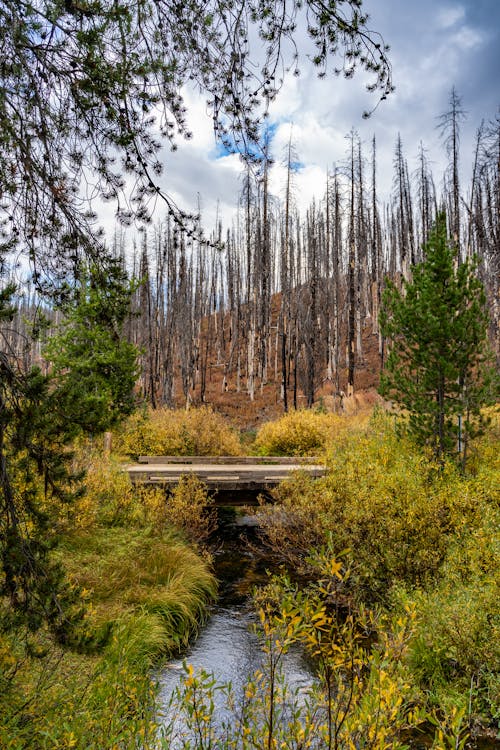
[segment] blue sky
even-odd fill
[[[462,170],[465,188],[472,158],[475,133],[482,119],[491,120],[500,106],[500,0],[365,0],[364,8],[370,15],[370,27],[380,32],[391,47],[390,55],[396,91],[380,105],[369,120],[362,120],[363,111],[372,107],[375,99],[365,91],[366,76],[358,74],[350,81],[332,77],[320,81],[304,57],[301,63],[301,77],[287,79],[270,115],[273,137],[271,150],[276,162],[271,175],[271,189],[278,196],[283,189],[284,175],[280,163],[293,123],[293,137],[301,168],[295,179],[298,207],[305,209],[314,195],[318,200],[323,194],[327,170],[344,159],[347,147],[346,136],[352,128],[358,131],[369,152],[372,135],[376,135],[378,156],[378,179],[382,198],[386,198],[391,188],[393,151],[399,132],[411,172],[415,167],[420,140],[424,143],[433,167],[437,185],[441,181],[445,157],[437,126],[437,117],[447,110],[450,93],[454,85],[468,115],[462,127]],[[165,152],[164,185],[182,208],[195,208],[200,197],[205,226],[208,231],[213,227],[216,215],[229,226],[235,213],[242,165],[236,155],[229,155],[215,145],[211,118],[206,114],[205,97],[187,90],[188,121],[194,134],[192,141],[180,143],[176,153]]]

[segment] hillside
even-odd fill
[[[237,368],[229,366],[229,345],[225,350],[217,347],[213,341],[209,347],[204,400],[200,398],[200,381],[195,379],[195,387],[190,389],[190,400],[195,406],[205,402],[244,430],[252,430],[264,422],[279,416],[284,413],[279,355],[274,344],[269,355],[270,365],[267,371],[267,382],[259,381],[254,390],[253,400],[249,396],[245,372],[238,378]],[[347,397],[348,370],[345,352],[341,358],[338,373],[338,386],[333,378],[328,379],[325,357],[316,359],[317,376],[314,397],[314,407],[340,413],[350,414],[381,399],[377,393],[381,362],[379,351],[379,337],[372,329],[371,318],[366,318],[362,330],[362,357],[355,356],[355,389],[353,397]],[[182,389],[182,380],[178,363],[178,374],[174,381],[175,405],[180,408],[186,404]],[[307,398],[299,383],[296,400],[298,409],[307,407]],[[280,294],[273,298],[273,317],[272,326],[276,325]],[[208,324],[205,318],[202,328],[202,348],[206,345]],[[293,409],[293,382],[288,386],[288,408]],[[225,325],[228,331],[230,325],[229,316],[225,316]],[[246,354],[241,346],[241,362]],[[346,341],[346,330],[342,334],[342,341]],[[233,361],[237,359],[233,354]]]

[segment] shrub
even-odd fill
[[[208,495],[205,485],[194,475],[185,475],[169,495],[163,487],[132,485],[128,476],[115,461],[106,457],[94,457],[89,464],[86,479],[86,493],[76,504],[71,513],[73,528],[89,529],[96,525],[105,526],[122,526],[145,527],[150,526],[158,532],[173,527],[180,531],[188,540],[196,544],[204,543],[216,527],[216,517],[213,499]]]
[[[182,476],[179,482],[165,502],[165,520],[183,532],[190,541],[199,544],[206,541],[210,535],[215,530],[217,521],[214,500],[208,495],[206,487],[196,476],[191,474]]]
[[[166,492],[161,487],[133,485],[128,475],[116,459],[97,450],[90,441],[81,441],[76,445],[73,466],[74,470],[84,472],[83,493],[69,504],[62,504],[55,498],[46,498],[43,504],[45,509],[50,515],[53,525],[59,532],[86,531],[96,527],[130,526],[135,527],[154,526],[158,531],[166,526],[165,509]]]
[[[488,712],[499,720],[500,692],[500,584],[496,573],[500,568],[500,510],[493,505],[483,505],[475,526],[463,525],[448,548],[440,579],[434,587],[413,594],[419,611],[419,627],[412,649],[411,660],[414,673],[425,686],[441,697],[443,685],[450,681],[456,682],[465,696],[470,692],[477,710]]]
[[[116,460],[99,454],[94,450],[83,459],[86,468],[85,481],[85,493],[72,510],[71,521],[77,528],[88,529],[95,525],[112,526],[124,525],[138,519],[137,499],[135,489],[132,485],[128,476],[121,468]]]
[[[261,532],[268,546],[279,554],[290,564],[297,569],[301,569],[311,550],[324,544],[327,533],[325,521],[332,502],[325,490],[324,482],[313,480],[304,473],[297,472],[271,492],[275,504],[262,504],[257,513]]]
[[[217,685],[213,677],[205,672],[195,673],[191,666],[187,667],[183,686],[178,689],[172,710],[171,735],[174,745],[178,730],[182,731],[187,746],[198,749],[212,747],[251,748],[392,748],[402,750],[406,747],[405,736],[409,729],[418,728],[425,716],[419,705],[420,696],[409,681],[405,660],[414,625],[414,614],[411,610],[397,619],[384,618],[368,610],[353,612],[341,619],[332,604],[343,581],[342,565],[325,555],[316,568],[316,580],[305,588],[292,585],[286,577],[272,578],[267,588],[258,595],[259,625],[263,655],[259,668],[244,684],[243,698],[235,696],[230,685]],[[297,647],[302,648],[314,662],[315,670],[310,682],[296,690],[287,681],[283,668],[288,652]],[[215,716],[217,691],[221,692],[230,713],[223,723]],[[378,632],[377,639],[366,639],[366,632]],[[181,728],[176,723],[180,716]]]
[[[229,426],[223,417],[206,406],[197,409],[183,410],[170,410],[165,408],[134,415],[128,420],[117,435],[116,447],[119,452],[136,459],[140,455],[241,455],[241,445],[236,431]]]
[[[307,456],[324,451],[333,434],[341,429],[343,425],[343,419],[336,415],[307,410],[302,410],[288,413],[276,421],[266,423],[258,431],[255,442],[255,447],[261,455],[276,455]]]
[[[390,417],[376,414],[366,430],[344,431],[332,441],[327,457],[328,475],[320,480],[296,477],[283,483],[275,492],[276,505],[259,510],[265,533],[274,545],[291,559],[295,556],[298,563],[307,555],[307,549],[330,539],[336,554],[346,549],[351,550],[355,567],[354,575],[365,596],[372,599],[380,597],[386,600],[391,585],[400,582],[424,587],[439,573],[452,537],[466,524],[477,526],[485,504],[491,500],[494,482],[486,485],[480,478],[463,478],[452,465],[442,470],[413,447],[411,443],[395,433]]]
[[[500,589],[498,580],[500,511],[498,489],[500,482],[499,442],[495,424],[484,442],[479,444],[473,474],[464,476],[451,464],[437,465],[394,429],[392,417],[376,412],[366,430],[346,431],[333,439],[327,458],[328,475],[318,481],[299,474],[280,485],[275,492],[276,504],[259,509],[263,532],[271,544],[289,561],[310,573],[308,551],[327,543],[337,557],[343,551],[350,562],[349,588],[360,600],[382,603],[388,610],[395,605],[403,617],[406,604],[416,610],[416,630],[407,655],[414,679],[432,698],[438,716],[447,712],[456,725],[439,729],[461,737],[460,722],[472,711],[498,720],[500,700]]]
[[[158,532],[175,526],[190,542],[201,543],[207,539],[215,528],[216,520],[213,500],[208,495],[205,485],[194,475],[185,475],[169,496],[164,488],[150,485],[132,484],[128,475],[117,460],[94,449],[88,442],[78,445],[74,463],[76,469],[85,469],[85,493],[69,506],[54,502],[48,509],[60,532],[85,531],[98,527],[130,527],[137,528],[152,527]]]

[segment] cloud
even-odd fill
[[[437,24],[439,29],[446,29],[455,25],[460,21],[465,20],[465,8],[461,5],[446,7],[441,8],[437,15]]]
[[[454,44],[457,50],[462,53],[466,50],[472,50],[482,45],[486,39],[486,35],[477,30],[470,27],[464,26],[454,34],[451,36],[451,44]]]
[[[281,164],[293,124],[293,137],[301,167],[294,177],[297,199],[303,212],[314,196],[319,200],[324,195],[326,171],[345,159],[348,145],[345,138],[353,126],[358,131],[369,158],[372,135],[377,139],[378,180],[381,198],[387,198],[391,191],[394,146],[399,131],[410,171],[414,170],[420,141],[428,148],[430,160],[434,163],[435,179],[439,184],[446,159],[436,126],[438,114],[447,110],[450,91],[454,85],[469,116],[462,129],[462,163],[466,171],[472,156],[475,131],[483,117],[493,117],[499,103],[497,77],[500,66],[500,3],[496,0],[421,0],[417,3],[403,3],[399,0],[365,0],[366,11],[372,14],[371,24],[391,45],[390,57],[397,91],[378,107],[371,119],[364,121],[361,114],[376,103],[376,95],[367,93],[365,85],[370,78],[361,71],[349,82],[339,76],[320,81],[305,55],[301,56],[299,78],[289,74],[276,101],[270,106],[269,121],[274,129],[271,150],[275,163],[270,175],[270,189],[282,197],[286,171]],[[161,183],[175,198],[179,206],[188,210],[196,208],[199,193],[207,234],[213,228],[217,213],[228,227],[236,212],[241,183],[242,164],[238,157],[216,147],[211,117],[207,114],[206,97],[187,87],[184,94],[192,140],[188,142],[180,141],[177,153],[164,152],[165,173]],[[162,218],[164,211],[158,204],[158,218]],[[306,31],[301,29],[301,39],[307,39]]]

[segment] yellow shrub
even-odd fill
[[[204,542],[216,528],[216,514],[213,498],[209,497],[205,485],[194,475],[184,475],[165,502],[165,519],[174,526],[182,531],[190,541],[198,543]]]
[[[122,524],[133,520],[136,513],[136,501],[134,495],[134,489],[127,474],[123,472],[116,462],[105,457],[94,455],[87,465],[87,471],[85,479],[86,494],[77,504],[75,510],[75,524],[81,528],[89,527],[96,523],[108,526]]]
[[[338,415],[328,414],[308,410],[292,411],[275,421],[264,424],[258,431],[255,442],[255,446],[260,454],[267,455],[277,455],[306,456],[321,452],[326,448],[333,434],[345,428],[345,420]]]
[[[167,504],[166,501],[167,496],[165,488],[149,485],[135,485],[134,490],[137,506],[137,516],[139,524],[148,526],[158,531],[165,529],[169,524],[166,511]]]
[[[385,598],[392,584],[402,581],[410,585],[426,585],[439,573],[452,538],[464,528],[476,528],[489,503],[495,502],[494,485],[498,488],[498,475],[490,466],[487,483],[478,476],[464,479],[452,465],[441,470],[395,432],[390,417],[376,414],[367,430],[351,432],[344,430],[340,436],[332,436],[327,461],[328,475],[322,480],[296,479],[282,484],[276,493],[277,504],[261,511],[262,521],[268,537],[274,545],[290,558],[295,555],[299,561],[307,554],[307,548],[331,539],[335,554],[349,548],[354,560],[356,575],[367,596]]]
[[[134,415],[126,422],[116,439],[116,449],[125,455],[136,457],[143,455],[241,455],[241,444],[236,431],[230,427],[224,418],[207,407],[197,409],[183,410],[170,410],[165,408]]]
[[[165,509],[166,492],[164,488],[153,486],[132,485],[128,475],[117,460],[111,456],[102,454],[100,449],[96,449],[87,441],[81,441],[76,445],[73,466],[75,472],[83,471],[83,494],[71,503],[63,504],[53,498],[47,498],[43,503],[44,510],[50,514],[53,526],[60,532],[85,531],[99,527],[125,526],[130,527],[151,527],[159,531],[168,525]]]
[[[185,475],[169,496],[163,487],[134,485],[115,459],[95,453],[82,454],[78,460],[86,465],[85,494],[69,507],[58,506],[61,528],[85,530],[101,526],[151,527],[159,532],[173,526],[184,533],[187,539],[196,543],[205,541],[217,525],[213,505],[213,499],[208,496],[205,485],[194,475]]]

